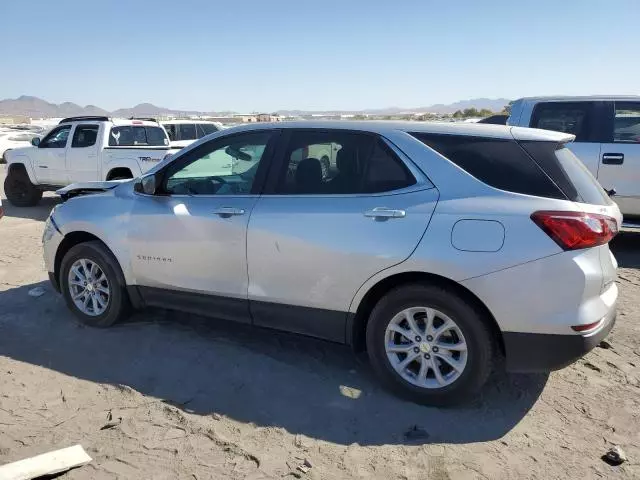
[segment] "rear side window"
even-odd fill
[[[72,141],[72,148],[82,148],[89,147],[95,145],[97,138],[99,127],[98,125],[78,125],[75,130]]]
[[[172,141],[176,141],[178,137],[177,132],[177,126],[174,124],[165,124],[164,127],[171,142]]]
[[[531,127],[555,131],[572,134],[576,136],[576,141],[583,142],[591,141],[593,126],[593,114],[594,102],[548,102],[546,103],[538,103],[534,108],[530,125]]]
[[[198,138],[196,134],[196,128],[195,124],[178,124],[179,134],[179,140],[194,140]]]
[[[412,135],[442,155],[479,180],[495,188],[511,192],[549,198],[567,199],[565,195],[523,149],[515,140],[509,140],[453,135],[439,135],[420,133],[412,133]]]
[[[160,127],[148,126],[130,126],[118,126],[112,127],[109,137],[109,146],[164,146],[168,145],[168,140],[164,129]]]
[[[552,142],[521,142],[522,146],[558,186],[570,201],[599,205],[609,205],[612,201],[587,168],[565,145]]]
[[[640,102],[615,102],[614,133],[614,142],[619,143],[640,143]]]
[[[291,134],[285,157],[286,161],[282,171],[276,193],[281,194],[306,194],[333,195],[375,193],[394,191],[414,185],[416,181],[408,169],[377,136],[336,130],[293,130]]]

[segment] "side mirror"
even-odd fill
[[[33,137],[31,140],[31,144],[36,147],[38,147],[40,144],[41,139],[38,137]]]
[[[156,180],[156,176],[152,174],[143,177],[137,181],[134,185],[134,191],[148,195],[154,195],[157,189]]]

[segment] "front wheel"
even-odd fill
[[[462,402],[481,388],[490,374],[494,352],[492,335],[482,315],[462,297],[448,290],[432,285],[408,285],[393,290],[383,297],[373,310],[366,330],[367,350],[373,369],[386,387],[395,393],[411,401],[427,405],[444,406]]]
[[[107,327],[125,318],[130,310],[129,300],[120,267],[115,257],[101,242],[93,241],[74,246],[67,252],[62,261],[60,271],[60,279],[61,290],[68,306],[77,317],[85,324],[95,327]]]
[[[5,179],[4,186],[5,193],[9,202],[13,205],[19,207],[25,207],[34,206],[38,204],[42,197],[42,191],[36,188],[31,182],[25,173],[12,170]]]

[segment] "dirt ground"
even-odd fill
[[[366,363],[355,358],[347,347],[173,312],[151,311],[137,314],[130,322],[104,331],[80,326],[46,280],[40,242],[44,220],[57,200],[49,194],[36,208],[15,209],[2,196],[7,215],[0,221],[0,464],[79,443],[94,459],[92,463],[61,476],[65,479],[269,479],[292,478],[326,479],[355,478],[461,480],[466,479],[640,478],[640,234],[622,233],[612,245],[619,262],[621,297],[618,322],[609,339],[611,349],[597,348],[573,366],[549,375],[494,375],[479,399],[468,405],[451,409],[425,408],[399,400],[380,389]],[[630,460],[614,468],[600,458],[614,444],[621,445]],[[46,291],[40,298],[27,295],[36,286]],[[0,167],[0,183],[4,178],[4,167]]]

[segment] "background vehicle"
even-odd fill
[[[298,149],[292,153],[290,166],[290,174],[293,174],[299,162],[309,157],[319,159],[322,168],[323,177],[328,178],[331,174],[335,174],[337,169],[336,162],[338,152],[342,146],[331,141],[330,143],[306,145]]]
[[[138,120],[123,120],[104,117],[70,117],[63,120],[43,138],[33,138],[31,147],[14,149],[7,152],[8,174],[4,186],[8,201],[17,206],[33,206],[41,199],[43,191],[52,190],[77,182],[124,179],[136,177],[145,172],[170,153],[169,140],[164,129],[157,122]]]
[[[577,138],[569,147],[596,177],[605,190],[615,193],[613,199],[619,206],[625,217],[626,224],[635,226],[640,223],[640,96],[593,96],[591,97],[536,97],[519,99],[513,104],[508,124],[552,130],[573,134]]]
[[[12,129],[7,131],[0,131],[0,163],[6,163],[6,158],[5,153],[10,150],[17,148],[28,146],[31,144],[31,140],[36,137],[41,138],[40,134],[33,132]]]
[[[58,192],[66,200],[49,216],[43,237],[45,262],[53,285],[63,294],[70,309],[86,324],[105,328],[126,316],[130,305],[175,308],[240,322],[292,331],[352,345],[356,350],[366,350],[377,375],[390,389],[414,401],[441,405],[458,401],[482,387],[500,350],[510,371],[544,371],[564,367],[595,346],[613,327],[617,298],[616,263],[607,246],[622,219],[618,208],[565,145],[574,137],[561,133],[493,125],[416,123],[293,122],[286,125],[262,124],[238,127],[194,143],[134,182],[101,184],[88,193],[86,185],[70,186]],[[297,151],[328,144],[338,146],[336,174],[325,178],[318,158],[297,159]],[[225,157],[247,167],[220,168]]]
[[[172,148],[182,148],[187,146],[196,140],[212,133],[214,133],[222,129],[221,124],[215,122],[187,120],[173,120],[160,122],[166,130],[170,140],[170,144]]]
[[[505,114],[495,114],[497,115],[493,115],[480,119],[477,123],[495,124],[500,125],[506,125],[509,116]]]

